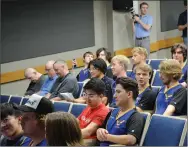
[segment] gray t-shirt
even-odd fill
[[[59,97],[61,98],[63,97],[59,94],[62,93],[73,93],[71,94],[75,97],[73,98],[77,98],[78,96],[79,87],[77,81],[76,76],[75,78],[72,74],[68,73],[65,77],[61,78],[59,77],[54,84],[54,86],[52,87],[50,99],[55,97]]]
[[[39,92],[43,84],[47,77],[46,75],[42,75],[37,82],[33,82],[31,81],[25,93],[25,95],[31,95],[35,93]]]

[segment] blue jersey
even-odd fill
[[[89,69],[87,68],[83,69],[82,69],[78,75],[77,78],[78,82],[82,82],[87,79],[91,77],[90,76]]]
[[[116,118],[116,117],[118,114],[120,110],[119,108],[115,109],[114,109],[111,114],[111,116],[110,116],[106,125],[106,130],[110,133],[108,134],[119,135],[126,135],[127,133],[127,131],[126,124],[131,115],[135,112],[136,112],[135,109],[133,109],[129,111],[122,116],[117,119]],[[103,142],[102,143],[101,141],[100,146],[108,146],[112,144],[114,144],[114,143],[106,141]]]
[[[182,69],[182,76],[180,80],[179,79],[179,83],[181,83],[186,82],[187,84],[187,68],[188,70],[187,62],[185,62],[185,64],[183,68]]]
[[[141,99],[144,93],[145,92],[149,90],[151,88],[149,86],[143,90],[138,96],[136,99],[135,105],[138,106]]]
[[[174,95],[177,91],[178,90],[183,87],[181,86],[183,85],[179,84],[169,89],[165,92],[165,90],[166,86],[163,86],[160,90],[157,96],[156,101],[156,110],[155,114],[160,114],[162,115],[164,113],[168,106],[170,104],[174,97]]]
[[[45,139],[44,138],[41,142],[36,145],[37,146],[47,146],[47,140]],[[29,142],[26,142],[28,143],[22,146],[31,146],[31,145],[33,141],[32,142],[31,138]]]

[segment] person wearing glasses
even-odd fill
[[[47,77],[48,76],[43,75],[36,70],[37,69],[32,68],[29,68],[25,69],[25,73],[24,71],[25,77],[26,79],[30,80],[30,83],[25,93],[25,97],[26,96],[30,95],[29,96],[38,92],[39,92],[43,84]]]
[[[41,88],[40,90],[37,94],[41,96],[43,96],[47,95],[50,91],[53,85],[58,77],[54,69],[53,68],[53,64],[56,62],[52,60],[50,61],[48,61],[45,66],[45,69],[48,76]]]
[[[109,110],[102,102],[102,98],[104,97],[105,89],[105,85],[103,81],[97,78],[91,78],[91,80],[86,83],[84,87],[85,94],[84,95],[87,105],[88,105],[79,116],[78,119],[77,117],[81,129],[82,135],[84,139],[91,139],[94,141],[96,138],[96,132],[98,128],[102,125],[106,117],[109,112]],[[90,142],[93,144],[94,144],[94,142]]]

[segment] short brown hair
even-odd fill
[[[88,51],[89,52],[85,52],[83,55],[84,60],[86,56],[88,54],[93,56],[94,58],[94,54],[92,52]]]
[[[82,134],[77,120],[72,114],[65,112],[52,112],[54,113],[49,113],[46,117],[45,126],[46,124],[46,138],[49,146],[66,146],[70,145],[72,146],[76,145],[80,146],[81,144],[83,147],[83,143]]]
[[[148,3],[144,2],[143,1],[140,5],[140,10],[144,4],[145,5],[149,6]]]
[[[134,72],[136,73],[136,70],[139,69],[145,72],[149,72],[149,75],[153,74],[152,73],[152,69],[150,65],[143,63],[145,64],[141,64],[137,66],[136,67]]]
[[[134,47],[132,51],[132,54],[136,52],[139,54],[141,54],[145,56],[146,59],[148,55],[147,49],[146,49],[142,47]]]
[[[182,72],[181,66],[179,62],[177,60],[173,59],[170,59],[162,61],[161,62],[159,66],[159,68],[160,72],[168,75],[172,75],[174,80],[179,80],[181,78]]]
[[[184,62],[187,58],[187,49],[186,45],[185,45],[182,43],[177,43],[173,45],[171,49],[171,54],[173,55],[178,47],[179,48],[180,48],[182,52],[184,60]]]

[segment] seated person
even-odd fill
[[[184,87],[187,87],[187,68],[188,70],[187,61],[187,47],[183,44],[178,44],[180,43],[176,44],[171,48],[172,58],[173,59],[177,60],[180,64],[182,69],[182,75],[179,81]]]
[[[47,77],[44,75],[43,75],[34,69],[32,68],[27,68],[25,71],[25,75],[26,79],[29,79],[31,81],[25,93],[25,95],[31,95],[35,93],[39,92],[43,84]]]
[[[117,55],[113,57],[111,61],[112,67],[111,65],[113,76],[114,76],[114,80],[116,80],[118,78],[123,77],[127,77],[127,72],[128,66],[130,62],[130,61],[126,56],[122,55]],[[111,107],[116,107],[116,103],[114,97],[110,106]],[[116,82],[114,82],[112,88],[113,86],[113,96],[115,92]]]
[[[111,104],[113,97],[113,91],[112,86],[114,82],[113,79],[109,78],[110,77],[105,76],[105,74],[107,70],[107,66],[104,60],[99,58],[93,60],[89,63],[88,67],[90,71],[91,77],[97,78],[102,80],[105,84],[105,91],[104,96],[102,100],[105,105]],[[77,103],[85,103],[85,101],[86,101],[84,97],[81,97],[81,98],[69,100],[69,101]]]
[[[135,70],[136,66],[140,66],[138,65],[143,64],[145,63],[146,65],[146,60],[148,56],[147,50],[145,48],[139,47],[135,47],[134,49],[133,47],[132,54],[133,56],[132,57],[133,65],[131,74],[129,75],[127,75],[133,79],[135,79]],[[151,84],[151,82],[153,75],[153,71],[152,69],[151,76],[149,83]]]
[[[0,105],[1,113],[1,132],[2,134],[0,140],[0,145],[3,146],[25,146],[30,142],[30,138],[23,136],[23,132],[21,124],[22,115],[21,111],[15,109],[15,107],[18,107],[18,105],[11,103],[4,103]]]
[[[167,60],[165,60],[160,63],[159,67],[160,73],[160,77],[164,85],[160,90],[157,96],[156,101],[156,109],[155,113],[167,116],[176,115],[176,116],[183,115],[187,115],[187,89],[185,88],[178,82],[180,78],[182,73],[180,64],[177,60],[171,59]]]
[[[81,129],[82,135],[84,139],[96,139],[96,132],[99,127],[100,126],[101,126],[109,111],[109,109],[102,103],[102,99],[104,95],[105,89],[105,85],[103,81],[97,78],[93,78],[89,81],[88,81],[84,87],[85,94],[87,105],[88,105],[83,111],[78,118],[79,124]]]
[[[45,123],[46,133],[46,137],[48,144],[48,146],[84,146],[82,137],[81,130],[79,126],[79,124],[76,118],[72,114],[65,112],[59,112],[61,111],[57,112],[49,113],[46,117]],[[70,135],[67,135],[68,134]]]
[[[136,67],[135,71],[136,75],[136,79],[138,84],[139,92],[139,94],[136,100],[136,102],[135,104],[138,111],[141,112],[146,110],[153,111],[156,99],[158,92],[153,90],[152,89],[149,83],[150,77],[151,79],[151,74],[152,70],[149,64],[143,63],[145,64],[141,64],[137,66]]]
[[[23,112],[23,114],[21,122],[22,127],[25,135],[31,138],[30,142],[26,145],[24,146],[47,146],[47,142],[45,138],[45,117],[48,113],[52,113],[54,111],[54,107],[52,102],[48,99],[47,98],[35,95],[32,95],[28,100],[25,105],[23,105],[17,108]]]
[[[107,70],[105,74],[106,76],[113,79],[113,75],[110,63],[111,63],[111,57],[112,59],[111,54],[111,53],[106,50],[108,49],[102,48],[101,48],[97,50],[96,53],[96,57],[99,58],[103,59],[106,63],[107,65]]]
[[[84,65],[84,69],[81,70],[77,76],[78,77],[76,77],[78,82],[82,82],[91,77],[90,76],[90,75],[88,67],[89,62],[94,59],[94,57],[93,53],[88,51],[89,52],[84,53],[83,57]]]
[[[45,80],[43,85],[42,86],[40,90],[37,94],[41,95],[39,96],[44,96],[48,93],[49,93],[58,76],[56,74],[53,68],[53,63],[54,65],[55,61],[48,61],[45,66],[45,69],[48,75],[47,79]]]
[[[105,76],[105,74],[107,70],[107,66],[104,60],[99,58],[97,59],[95,59],[89,63],[88,67],[90,71],[92,79],[93,77],[96,78],[101,79],[105,84],[105,91],[104,96],[107,98],[103,98],[103,103],[107,105],[107,104],[111,104],[113,97],[113,93],[112,86],[114,82],[113,79],[109,78],[110,77]]]
[[[61,93],[71,93],[75,99],[76,97],[77,99],[78,95],[79,87],[77,81],[76,77],[75,77],[70,73],[67,65],[65,61],[61,60],[57,60],[54,64],[53,67],[56,73],[59,77],[54,84],[50,92],[50,93],[47,94],[46,97],[54,101],[59,101],[64,100],[64,97],[62,97]]]
[[[137,98],[138,94],[138,85],[136,81],[130,78],[126,77],[121,77],[116,80],[116,92],[115,94],[116,104],[118,107],[111,111],[107,116],[102,126],[102,127],[97,130],[97,138],[100,142],[101,147],[102,146],[108,146],[114,144],[119,144],[127,146],[137,145],[140,141],[144,125],[144,119],[142,115],[138,112],[136,111],[134,101]]]

